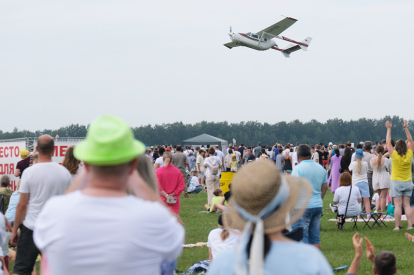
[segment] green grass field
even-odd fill
[[[329,190],[324,200],[323,216],[321,223],[321,230],[320,235],[321,239],[322,251],[333,268],[343,266],[351,263],[354,256],[354,249],[352,243],[352,237],[357,230],[352,229],[353,223],[346,223],[343,231],[337,231],[336,223],[327,220],[337,217],[329,208],[329,203],[332,202],[333,196]],[[414,244],[405,239],[404,233],[408,231],[404,229],[397,232],[393,231],[394,226],[394,222],[388,222],[386,228],[381,228],[375,227],[372,231],[367,227],[363,230],[364,223],[358,223],[358,231],[361,237],[367,236],[371,241],[375,248],[375,253],[385,250],[391,251],[396,255],[398,270],[397,274],[414,274],[414,255],[410,255],[414,250]],[[186,235],[185,244],[201,242],[207,242],[209,231],[217,227],[217,218],[220,214],[212,213],[208,214],[199,212],[205,210],[204,205],[207,200],[206,193],[203,191],[196,195],[190,195],[190,199],[181,198],[181,204],[180,215],[185,225]],[[208,248],[204,247],[184,248],[184,249],[178,261],[177,271],[185,271],[194,263],[199,261],[208,259]],[[364,255],[361,261],[358,274],[373,274],[371,264],[365,256],[365,244],[363,245]],[[346,274],[346,270],[337,272],[335,274]],[[407,229],[407,222],[403,222],[403,227]],[[409,233],[414,234],[414,230]]]

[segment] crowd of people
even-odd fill
[[[14,269],[10,274],[36,274],[35,263],[40,259],[42,274],[174,274],[184,240],[185,231],[180,215],[180,199],[188,199],[204,190],[207,194],[206,211],[219,213],[218,226],[208,234],[209,262],[209,274],[279,274],[333,274],[332,269],[321,251],[320,228],[324,196],[329,189],[335,195],[331,207],[338,216],[351,217],[370,214],[374,211],[387,216],[387,203],[395,205],[395,231],[402,230],[401,219],[403,210],[408,221],[407,231],[413,228],[414,213],[411,209],[413,193],[412,171],[413,141],[405,121],[403,125],[408,139],[395,142],[390,138],[392,125],[387,121],[387,138],[380,143],[362,142],[354,148],[352,144],[276,144],[272,146],[258,144],[254,146],[232,145],[222,151],[219,145],[182,146],[162,145],[149,148],[134,138],[131,128],[121,119],[111,116],[102,116],[91,123],[85,140],[68,149],[62,165],[53,162],[54,139],[47,135],[39,137],[34,151],[20,150],[21,161],[17,163],[15,176],[20,178],[15,192],[8,189],[10,178],[1,176],[0,199],[3,203],[4,218],[0,219],[0,243],[2,249],[0,274],[9,274],[9,259],[14,259]],[[368,256],[377,275],[396,273],[396,258],[391,252],[382,252],[375,256],[373,245],[365,238]],[[357,233],[353,239],[355,257],[347,273],[356,275],[362,254],[361,241]],[[235,173],[227,193],[220,188],[220,178],[223,172]],[[301,232],[300,242],[292,241],[291,232]],[[414,240],[407,232],[407,239]]]

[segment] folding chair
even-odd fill
[[[385,227],[387,227],[386,225],[381,218],[381,216],[385,213],[361,213],[361,216],[365,224],[363,228],[365,228],[367,225],[369,229],[375,228],[373,227],[376,225],[380,228],[382,223]],[[370,227],[369,222],[372,221],[373,221],[373,223]],[[365,219],[363,215],[367,215],[367,219]],[[369,218],[368,216],[369,214]],[[386,216],[386,213],[385,214]]]
[[[338,215],[338,212],[337,215],[337,220],[338,230],[342,230],[344,225],[346,221],[346,218],[351,218],[351,222],[354,222],[353,229],[356,228],[358,230],[357,224],[358,218],[358,216],[349,216],[345,217],[345,215]]]

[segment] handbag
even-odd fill
[[[215,176],[218,175],[219,166],[218,163],[219,162],[217,159],[217,165],[212,165],[211,170],[211,174]]]
[[[351,194],[352,190],[352,184],[351,186],[348,199],[347,202],[346,208],[345,210],[345,214],[343,215],[338,215],[338,229],[342,229],[345,222],[347,211],[348,207]]]

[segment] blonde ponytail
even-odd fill
[[[378,157],[377,164],[377,172],[380,172],[381,161],[383,156],[384,151],[384,147],[380,145],[376,148],[378,149],[376,150],[378,154],[377,159]]]
[[[172,154],[169,152],[164,152],[163,155],[163,161],[164,167],[167,167],[172,161]]]
[[[221,233],[221,237],[222,241],[225,241],[229,236],[229,231],[227,229],[223,229]]]
[[[356,159],[358,166],[358,173],[360,176],[361,172],[362,164],[362,159],[358,158],[356,158]]]

